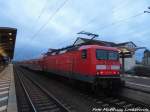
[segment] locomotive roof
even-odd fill
[[[80,50],[90,48],[94,48],[98,49],[109,50],[118,51],[118,49],[113,47],[102,46],[98,45],[85,45],[83,46],[82,46],[78,49]]]
[[[104,41],[100,40],[92,39],[93,40],[89,39],[80,37],[78,37],[74,43],[74,45],[77,41],[78,40],[80,39],[84,41],[84,44],[86,44],[86,43],[90,45],[92,45],[92,42],[93,44],[94,42],[93,46],[95,43],[96,45],[100,44],[98,45],[111,46],[116,46],[117,44],[113,42]],[[82,44],[83,44],[83,43],[82,42]]]
[[[96,45],[82,45],[78,46],[69,46],[65,48],[52,50],[53,51],[45,53],[45,55],[51,55],[53,53],[59,54],[61,51],[66,51],[67,52],[77,50],[87,49],[90,48],[94,48],[106,50],[118,51],[118,49],[113,47],[104,46]]]

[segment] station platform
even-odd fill
[[[145,91],[150,92],[150,77],[138,76],[134,75],[124,74],[122,78],[122,79],[126,81],[126,86],[141,90]]]
[[[13,66],[14,65],[10,64],[8,66],[7,65],[3,71],[1,71],[0,76],[0,112],[17,112],[17,104],[16,97],[15,88],[14,77],[13,70]]]

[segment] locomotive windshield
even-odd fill
[[[98,49],[97,51],[96,49],[96,58],[102,60],[118,60],[119,56],[118,52],[114,51],[102,50]]]

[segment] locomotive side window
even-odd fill
[[[82,49],[82,53],[81,56],[82,54],[82,59],[86,59],[87,57],[87,50],[85,48],[83,51]]]

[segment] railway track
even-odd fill
[[[21,71],[20,70],[15,68],[15,71],[16,79],[19,79],[16,82],[17,89],[17,93],[19,93],[19,97],[21,97],[18,101],[19,108],[19,112],[51,112],[72,112],[72,111],[58,100],[51,94],[45,89],[43,88],[37,83],[28,77]],[[20,88],[19,86],[20,83]],[[19,103],[22,102],[24,103]]]
[[[18,112],[32,112],[33,110],[33,109],[29,101],[28,97],[27,97],[23,88],[21,84],[20,83],[19,78],[16,74],[18,73],[16,72],[18,71],[14,70],[15,75],[14,79],[15,78],[16,93],[17,100]]]
[[[125,110],[126,108],[126,110],[129,109],[144,109],[146,110],[142,112],[149,112],[149,106],[145,104],[141,104],[141,102],[138,102],[134,100],[119,96],[108,96],[104,95],[100,96],[96,96],[92,94],[87,91],[81,91],[77,88],[78,89],[77,91],[79,90],[80,93],[79,94],[80,96],[90,102],[91,102],[91,106],[90,104],[91,110],[88,111],[95,111],[92,109],[99,108],[103,109],[106,108],[117,108]],[[33,75],[34,74],[29,71],[24,69],[25,70],[21,69],[28,74],[30,76],[31,76]],[[48,81],[47,84],[49,84]],[[33,76],[32,78],[34,78]]]

